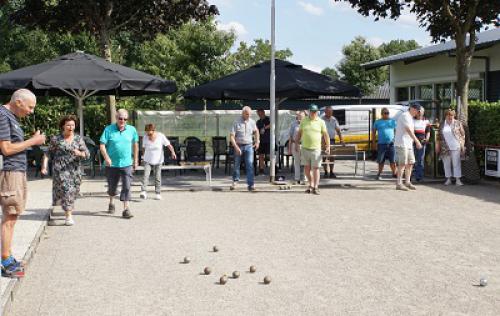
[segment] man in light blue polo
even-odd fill
[[[106,166],[106,172],[108,187],[108,194],[110,198],[108,210],[110,214],[114,214],[115,208],[113,200],[116,195],[117,187],[119,181],[121,178],[122,184],[120,199],[124,204],[124,209],[121,215],[125,218],[132,218],[133,216],[129,208],[129,202],[131,199],[131,194],[130,190],[133,170],[137,168],[138,164],[138,142],[139,138],[135,126],[127,125],[128,113],[124,108],[117,111],[116,118],[117,123],[109,125],[106,127],[100,139],[100,150],[105,160]],[[133,152],[133,162],[132,159],[132,150]]]

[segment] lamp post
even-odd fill
[[[275,143],[276,126],[275,95],[275,0],[271,0],[271,61],[270,84],[270,181],[274,182],[276,173],[275,166],[276,166]]]

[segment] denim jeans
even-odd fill
[[[421,149],[417,149],[415,145],[414,150],[415,156],[414,175],[416,180],[422,180],[424,176],[425,153],[426,146],[424,143]]]
[[[144,174],[141,189],[141,191],[147,192],[147,187],[149,183],[149,179],[152,168],[154,173],[155,179],[155,193],[160,195],[161,191],[161,169],[162,165],[161,164],[155,165],[150,165],[149,163],[145,163],[144,168]]]
[[[244,145],[239,146],[241,151],[241,155],[237,155],[235,151],[234,156],[234,162],[233,181],[240,181],[240,168],[242,156],[244,160],[246,169],[247,185],[251,188],[254,184],[254,168],[253,164],[254,160],[254,150],[252,144]]]

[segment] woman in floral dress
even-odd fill
[[[58,135],[51,138],[49,149],[52,158],[53,184],[53,206],[60,202],[63,210],[65,211],[66,219],[65,224],[68,226],[74,225],[74,221],[72,215],[75,200],[80,190],[81,178],[80,161],[89,158],[90,154],[82,138],[78,135],[74,133],[76,126],[77,118],[73,115],[66,115],[60,121],[59,126],[62,132]],[[42,170],[42,174],[47,174],[47,169],[48,157],[45,155]]]

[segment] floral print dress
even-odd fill
[[[60,134],[51,138],[49,149],[50,154],[52,158],[53,190],[53,205],[57,205],[59,201],[64,211],[73,210],[75,200],[80,191],[81,178],[80,161],[83,159],[88,159],[90,154],[82,138],[78,135],[74,135],[72,142],[66,142],[62,134]],[[85,153],[85,158],[81,157],[77,157],[74,153],[75,148],[76,149]]]

